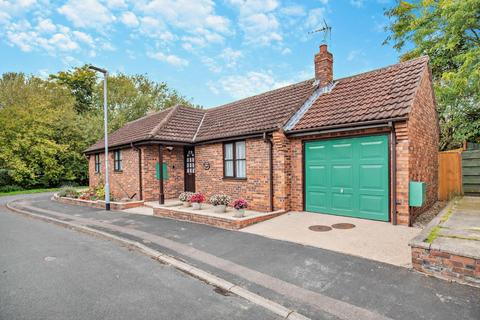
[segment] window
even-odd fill
[[[95,172],[98,173],[100,172],[100,154],[95,154]]]
[[[226,143],[224,145],[224,177],[246,179],[246,160],[245,141],[236,141],[238,142]]]
[[[118,150],[114,151],[114,171],[122,171],[122,159],[121,150]]]

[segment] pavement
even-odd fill
[[[251,302],[232,294],[227,294],[188,275],[183,273],[168,265],[160,264],[146,256],[119,244],[103,240],[51,224],[14,214],[1,207],[0,212],[0,319],[46,319],[50,320],[77,319],[81,320],[94,319],[130,320],[135,319],[279,319],[275,314]]]
[[[422,232],[422,233],[412,240],[412,244],[422,247],[434,248],[438,250],[457,255],[474,258],[475,259],[480,259],[480,197],[463,196],[456,199],[445,209],[443,214],[441,214],[432,220]],[[433,230],[437,235],[432,239],[431,243],[426,243],[425,241]]]
[[[480,289],[431,278],[397,266],[305,245],[271,239],[253,234],[214,228],[209,226],[142,215],[135,215],[124,212],[107,212],[97,209],[65,205],[53,202],[46,195],[23,200],[15,205],[37,214],[60,218],[71,223],[80,224],[127,239],[141,242],[151,248],[175,257],[193,266],[223,279],[313,319],[477,319],[480,312]],[[251,318],[260,320],[263,316],[255,316]]]
[[[400,266],[411,267],[411,251],[408,244],[410,240],[419,234],[422,229],[403,226],[397,226],[384,222],[322,214],[302,212],[290,212],[273,219],[244,228],[240,231],[259,235],[274,239],[283,240],[348,254]],[[330,231],[322,232],[311,231],[309,227],[315,225],[331,226],[340,223],[352,223],[355,227],[351,229],[338,229],[332,227]]]

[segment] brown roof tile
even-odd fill
[[[214,108],[203,110],[180,106],[176,106],[131,122],[109,135],[109,146],[113,147],[145,140],[155,140],[191,143],[245,135],[280,128],[299,109],[315,90],[314,78]],[[402,117],[406,117],[421,76],[428,63],[428,57],[422,57],[417,59],[350,77],[337,80],[331,92],[320,95],[306,112],[293,127],[292,132],[314,129],[336,125],[348,125],[365,121],[380,120]],[[103,149],[103,138],[85,151],[90,152]]]
[[[205,117],[196,139],[197,142],[215,139],[242,135],[269,130],[281,127],[284,123],[310,95],[315,90],[312,79],[257,95],[221,106],[207,110]]]
[[[300,131],[338,125],[345,125],[367,121],[390,119],[408,116],[410,106],[422,74],[428,63],[428,57],[422,57],[388,67],[350,77],[337,80],[335,85],[331,92],[320,96],[290,131]]]

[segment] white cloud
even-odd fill
[[[88,28],[92,27],[95,28],[100,28],[106,26],[114,21],[115,17],[111,13],[106,7],[96,0],[70,0],[56,11],[62,14],[77,27]]]
[[[11,18],[9,14],[5,12],[1,12],[0,10],[0,24],[5,24],[9,22],[10,18]]]
[[[25,12],[33,8],[37,4],[36,0],[26,0],[8,1],[0,0],[0,12],[7,14],[9,16],[14,16]]]
[[[215,94],[218,94],[224,92],[236,99],[240,99],[270,90],[288,85],[290,82],[276,80],[271,71],[251,71],[243,75],[231,75],[220,79],[216,82],[211,81],[207,83],[208,88]]]
[[[190,63],[188,61],[175,55],[171,54],[165,54],[161,52],[158,52],[154,53],[147,53],[147,57],[148,56],[153,59],[160,60],[158,61],[166,62],[170,64],[175,66],[182,67],[186,66]]]
[[[239,58],[241,58],[243,55],[241,51],[232,49],[228,47],[224,49],[223,50],[219,57],[224,60],[227,67],[235,67]]]
[[[198,37],[203,37],[205,41],[202,45],[212,42],[218,42],[223,40],[223,36],[227,34],[231,34],[230,27],[230,20],[215,13],[215,3],[211,0],[154,0],[147,3],[137,5],[137,7],[145,16],[160,20],[167,26],[181,29],[182,31]],[[191,42],[189,46],[194,47]]]
[[[171,41],[175,39],[174,35],[169,31],[163,21],[161,20],[150,17],[142,17],[140,21],[140,31],[143,35],[163,41],[167,42]]]
[[[79,48],[79,45],[74,41],[67,35],[60,33],[56,33],[50,38],[48,42],[54,47],[55,47],[63,51],[70,51],[75,50]]]
[[[287,55],[292,53],[292,50],[289,48],[284,48],[281,52],[282,55]]]
[[[94,42],[92,37],[89,35],[83,32],[78,31],[74,31],[73,34],[77,39],[91,46],[93,46]]]
[[[124,0],[107,0],[106,3],[109,8],[115,9],[119,9],[126,8],[127,6]]]
[[[222,52],[213,58],[211,57],[201,57],[202,63],[211,71],[215,73],[219,73],[223,71],[224,68],[235,68],[239,59],[244,55],[241,51],[237,50],[228,47],[224,49],[223,48]]]
[[[350,3],[351,5],[356,7],[359,8],[364,6],[364,0],[350,0]]]
[[[305,23],[308,28],[316,28],[320,26],[323,22],[325,10],[324,8],[316,8],[309,11],[307,16],[306,23]]]
[[[278,1],[274,0],[229,0],[229,3],[237,7],[240,13],[239,16],[239,24],[245,35],[245,39],[247,43],[263,45],[267,45],[273,42],[279,42],[283,40],[283,37],[280,28],[280,24],[274,12],[273,12],[279,5]]]
[[[137,27],[139,24],[139,22],[136,15],[132,12],[131,11],[127,11],[121,14],[121,22],[130,27]]]
[[[364,55],[362,50],[358,49],[354,49],[356,50],[352,50],[348,53],[347,60],[347,61],[351,61],[355,60],[359,57]]]
[[[38,22],[37,29],[40,32],[48,33],[51,33],[56,31],[56,27],[52,22],[50,19],[42,19]]]
[[[303,16],[307,13],[305,13],[305,9],[301,6],[297,5],[292,5],[294,6],[285,7],[281,8],[280,11],[283,14],[290,16]]]

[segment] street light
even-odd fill
[[[107,80],[108,72],[107,70],[90,65],[89,69],[102,73],[104,77],[104,141],[105,147],[104,145],[105,163],[105,209],[110,212],[110,189],[109,185],[108,162],[108,121],[107,98]]]

